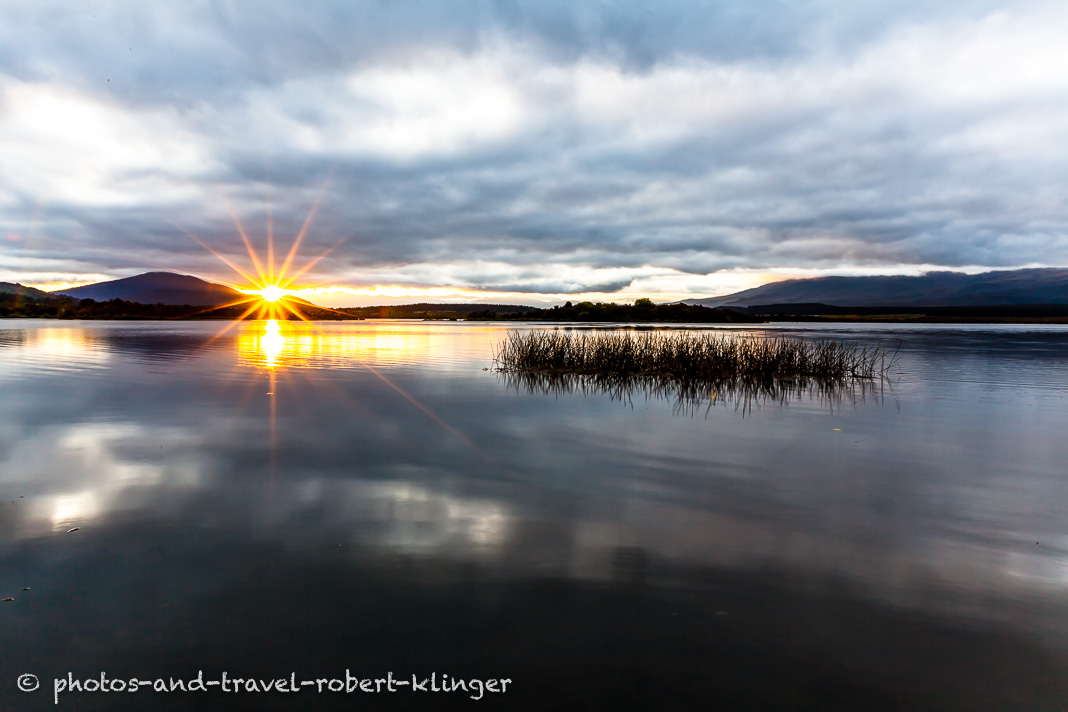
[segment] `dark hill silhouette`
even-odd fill
[[[1068,304],[1068,268],[1038,268],[989,272],[975,275],[953,272],[932,272],[918,276],[827,277],[781,281],[725,296],[691,300],[685,303],[717,307],[816,303],[826,305],[869,307],[890,306],[907,307],[930,306],[987,306]]]
[[[209,282],[193,276],[166,272],[150,272],[136,276],[56,291],[53,295],[64,295],[79,299],[87,298],[102,301],[117,299],[145,304],[157,304],[203,306],[227,304],[246,297],[243,293],[225,286]]]
[[[34,288],[15,283],[0,282],[0,294],[8,294],[37,299],[49,296],[47,292]]]

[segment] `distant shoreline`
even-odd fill
[[[302,301],[293,305],[306,319],[314,321],[341,321],[375,319],[396,319],[416,321],[470,321],[572,324],[759,324],[790,322],[839,324],[843,323],[902,324],[1068,324],[1068,304],[997,305],[948,307],[944,306],[896,306],[874,307],[839,306],[817,303],[770,304],[746,307],[711,307],[682,303],[654,303],[646,298],[630,304],[585,301],[546,308],[505,304],[438,304],[424,303],[362,307],[324,308]],[[0,318],[36,318],[70,320],[167,321],[230,321],[242,319],[271,318],[260,312],[250,315],[245,304],[224,306],[156,303],[151,304],[120,299],[101,301],[63,297],[34,298],[19,294],[0,293]],[[300,319],[299,315],[274,310],[275,318]]]
[[[528,319],[518,318],[493,320],[443,317],[401,316],[343,317],[310,317],[308,321],[320,322],[379,321],[396,320],[416,322],[481,322],[543,324],[547,326],[565,324],[604,325],[657,325],[670,326],[686,324],[712,325],[727,324],[823,323],[828,324],[856,323],[887,324],[986,324],[1057,325],[1068,324],[1068,317],[902,317],[846,316],[825,317],[809,316],[771,317],[751,321],[727,322],[641,321],[602,321],[571,319]],[[108,316],[0,315],[0,319],[9,320],[102,321],[120,321],[139,322],[146,321],[191,322],[209,321],[220,322],[237,320],[233,317],[219,316],[185,316],[175,317],[130,315]],[[299,318],[293,317],[283,321],[300,322]],[[257,321],[247,317],[244,321]]]
[[[802,322],[825,323],[880,323],[913,324],[919,323],[942,324],[1068,324],[1068,317],[976,317],[962,316],[958,317],[904,316],[858,316],[810,316],[766,317],[766,323]]]

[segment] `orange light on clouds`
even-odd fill
[[[77,281],[71,282],[65,281],[63,282],[29,283],[24,285],[48,292],[70,289],[96,283],[95,281]]]
[[[468,298],[473,299],[503,297],[516,294],[512,292],[498,292],[477,290],[457,287],[418,287],[399,285],[375,285],[367,287],[332,286],[297,289],[292,292],[303,297],[332,295],[377,296],[393,298],[411,297],[428,298]]]
[[[767,272],[737,272],[720,272],[708,277],[708,282],[716,282],[706,290],[698,291],[693,290],[693,275],[688,275],[636,280],[629,288],[619,292],[565,292],[555,293],[481,290],[468,287],[446,286],[419,287],[400,284],[376,284],[368,286],[324,285],[312,288],[293,289],[291,293],[319,304],[334,306],[366,306],[382,300],[411,299],[419,301],[438,300],[533,304],[591,301],[629,303],[639,298],[648,297],[659,303],[695,299],[728,294],[772,282],[790,278],[790,275]]]

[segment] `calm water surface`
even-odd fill
[[[777,325],[764,331],[900,345],[900,360],[889,381],[861,392],[747,401],[729,393],[700,409],[645,395],[529,391],[492,371],[494,346],[517,324],[370,321],[305,325],[246,322],[220,335],[220,323],[0,322],[0,599],[0,687],[0,708],[53,709],[53,677],[207,677],[315,678],[448,675],[452,678],[510,678],[507,692],[473,700],[463,693],[328,694],[80,693],[60,697],[64,709],[742,709],[1059,710],[1068,703],[1068,328],[1022,326]],[[42,689],[22,694],[14,684],[22,672],[38,675]]]

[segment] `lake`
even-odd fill
[[[733,332],[836,338],[900,349],[888,381],[845,392],[754,396],[726,392],[710,403],[680,402],[667,394],[605,392],[508,378],[493,371],[493,351],[509,330],[556,327],[518,323],[373,321],[296,324],[195,322],[80,322],[0,320],[0,599],[0,690],[0,708],[53,710],[57,683],[122,679],[124,689],[60,691],[59,709],[435,709],[1054,710],[1068,707],[1068,327],[839,324],[779,324]],[[432,678],[437,689],[331,692],[333,681],[389,679],[411,682]],[[243,679],[239,691],[154,691],[155,681],[190,680]],[[249,680],[295,681],[298,692],[258,691]]]

